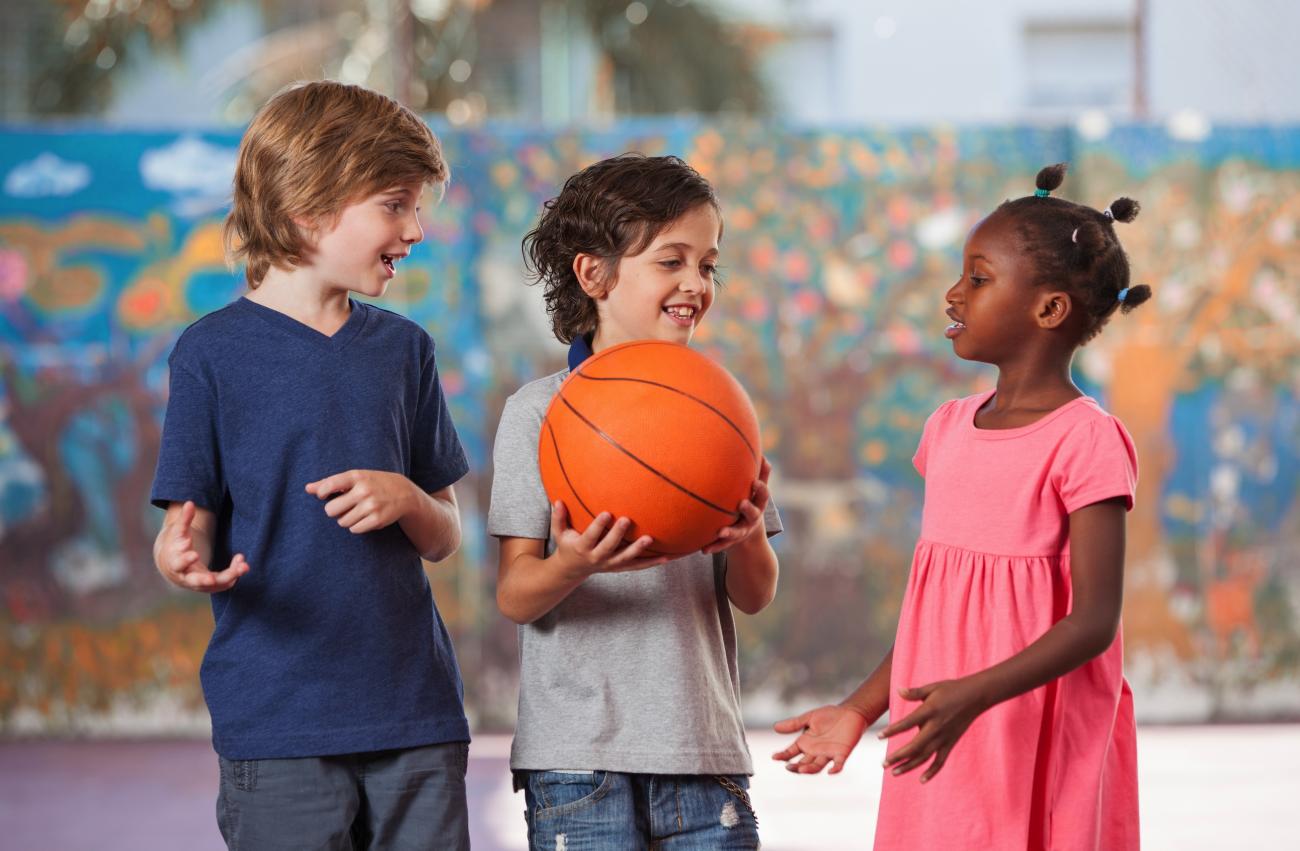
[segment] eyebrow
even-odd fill
[[[991,259],[984,255],[980,254],[976,254],[971,256],[971,260],[982,260],[987,263],[991,265],[995,265]]]
[[[655,247],[653,250],[660,251],[671,249],[680,250],[690,250],[694,248],[691,244],[682,242],[674,242]],[[719,248],[710,248],[705,252],[706,256],[710,254],[719,254]]]

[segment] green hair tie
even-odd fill
[[[1039,188],[1035,190],[1035,197],[1048,197],[1050,194],[1050,190]]]

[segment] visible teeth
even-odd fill
[[[695,313],[695,308],[687,306],[665,308],[668,312],[675,317],[684,319],[693,317]]]

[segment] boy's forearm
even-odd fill
[[[775,596],[779,573],[778,559],[768,540],[765,529],[760,526],[754,533],[727,551],[726,588],[729,600],[742,612],[752,615],[761,611],[771,603]]]
[[[459,548],[461,540],[461,528],[458,509],[454,494],[450,487],[433,493],[426,493],[412,482],[411,507],[398,519],[399,526],[424,559],[433,562],[438,562],[450,556]]]
[[[545,558],[530,554],[519,554],[508,570],[501,572],[504,578],[498,583],[497,599],[499,608],[508,618],[521,625],[533,622],[548,613],[578,587],[586,577],[574,573],[559,562],[555,554]]]

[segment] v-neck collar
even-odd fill
[[[284,313],[253,301],[245,297],[241,297],[236,304],[277,328],[312,344],[324,347],[332,351],[338,351],[345,347],[355,337],[365,323],[369,311],[369,307],[349,298],[349,315],[344,324],[332,335],[326,335],[319,331]]]

